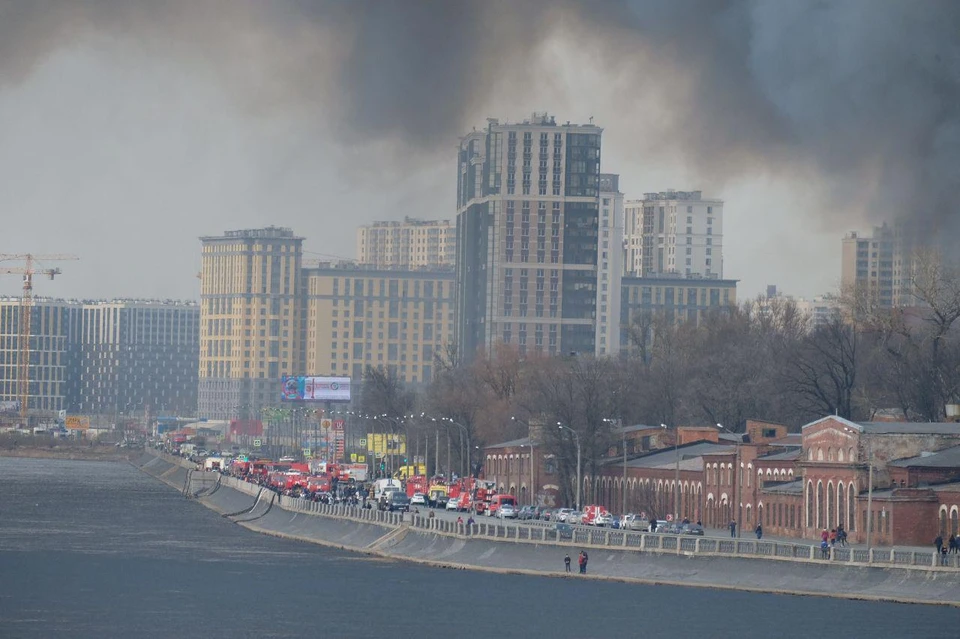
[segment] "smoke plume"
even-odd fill
[[[560,39],[573,56],[595,61],[597,73],[609,74],[621,86],[624,122],[636,96],[659,105],[662,117],[647,126],[645,142],[667,149],[700,175],[733,178],[768,170],[808,183],[810,194],[827,195],[826,217],[866,211],[878,220],[897,216],[918,232],[960,238],[955,202],[960,180],[960,4],[952,0],[845,0],[841,2],[737,0],[349,0],[290,1],[222,0],[7,0],[0,4],[0,89],[23,81],[53,53],[79,45],[116,44],[178,59],[206,70],[246,108],[261,112],[290,111],[337,122],[345,139],[392,139],[416,149],[448,153],[458,136],[489,114],[484,112],[492,93],[526,95],[540,78],[556,73],[558,62],[545,53],[547,44]]]

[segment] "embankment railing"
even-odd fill
[[[928,570],[960,570],[960,555],[897,549],[874,549],[831,547],[823,551],[819,546],[784,542],[675,535],[580,527],[565,528],[511,524],[495,521],[480,521],[469,525],[441,518],[364,508],[345,504],[326,504],[298,498],[283,496],[277,505],[284,510],[378,525],[396,527],[408,522],[415,529],[436,534],[461,538],[475,538],[511,542],[612,549],[689,556],[727,556],[855,566],[869,565]],[[221,484],[253,496],[260,490],[260,486],[232,477],[224,477]]]
[[[690,556],[730,556],[847,565],[876,565],[902,568],[947,570],[960,568],[960,555],[892,549],[862,549],[838,547],[828,548],[825,553],[819,546],[774,541],[729,539],[719,538],[634,532],[614,529],[595,529],[580,527],[565,529],[481,521],[469,525],[444,519],[413,515],[410,525],[419,530],[449,536],[552,545],[600,548]]]

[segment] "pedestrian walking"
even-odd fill
[[[948,550],[946,546],[942,546],[940,553],[941,561],[941,565],[945,566],[948,565]]]
[[[841,546],[846,546],[847,534],[842,523],[837,525],[837,539]]]
[[[832,548],[835,544],[837,539],[837,533],[836,529],[831,529],[829,537],[829,544]]]
[[[571,559],[569,555],[570,554],[566,554],[564,558],[565,572],[570,574],[571,570]]]
[[[829,559],[829,545],[826,540],[822,540],[820,545],[821,549],[821,558],[825,559]]]
[[[737,523],[735,520],[731,520],[729,524],[728,524],[732,538],[736,537],[736,533]]]
[[[762,531],[762,526],[759,522],[756,527],[755,532],[757,539],[760,540],[762,539],[763,529]]]
[[[943,547],[943,540],[942,535],[938,534],[934,541],[937,553],[940,553]]]
[[[825,543],[826,542],[828,541],[829,535],[828,531],[824,528],[821,533],[821,541]]]
[[[582,569],[582,573],[585,574],[587,573],[588,555],[589,554],[585,551],[582,552],[583,560]]]
[[[957,553],[957,537],[953,534],[951,534],[948,540],[948,552],[953,553]]]
[[[585,574],[585,562],[584,553],[585,552],[581,551],[578,556],[579,574]]]

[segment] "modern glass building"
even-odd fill
[[[461,139],[458,156],[457,272],[457,345],[464,362],[498,342],[517,346],[521,353],[568,354],[595,353],[596,341],[597,279],[599,215],[601,128],[593,125],[557,124],[554,117],[536,112],[530,119],[514,124],[489,119],[487,129],[470,133]]]

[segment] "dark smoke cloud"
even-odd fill
[[[9,0],[0,5],[0,87],[24,81],[50,54],[77,45],[106,41],[170,56],[209,70],[245,107],[256,111],[288,110],[337,122],[345,139],[394,139],[425,153],[446,153],[459,135],[487,114],[490,93],[526,95],[559,64],[544,53],[547,43],[560,37],[572,54],[596,59],[596,72],[614,75],[624,87],[622,122],[644,115],[629,113],[633,95],[641,95],[658,103],[665,115],[644,129],[645,140],[671,152],[703,177],[739,178],[762,170],[808,182],[812,208],[828,203],[820,218],[868,213],[876,220],[898,216],[916,228],[945,237],[960,238],[955,204],[960,178],[960,1],[838,0],[769,0],[524,0],[355,0],[351,1],[159,0]],[[598,122],[616,136],[613,122]]]

